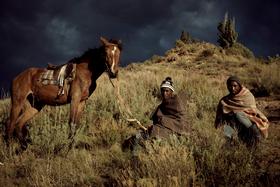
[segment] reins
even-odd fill
[[[123,116],[125,120],[131,123],[133,122],[137,122],[136,123],[141,129],[146,131],[147,129],[146,127],[142,125],[140,121],[133,117],[132,113],[130,109],[126,104],[120,94],[120,89],[119,82],[117,79],[117,83],[115,86],[114,84],[110,77],[108,76],[111,83],[114,89],[115,94],[117,98],[117,101],[120,112]]]

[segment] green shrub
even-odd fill
[[[226,54],[229,55],[243,56],[245,58],[250,59],[254,58],[254,55],[252,51],[240,43],[234,43],[236,44],[232,45],[232,47],[225,50]]]
[[[236,42],[237,40],[238,34],[235,30],[235,21],[234,17],[233,19],[228,18],[228,14],[226,13],[224,17],[224,20],[218,24],[219,35],[218,42],[222,48],[229,48],[233,46]]]

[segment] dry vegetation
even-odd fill
[[[240,55],[236,51],[230,53],[214,45],[203,42],[188,44],[177,41],[176,47],[166,52],[165,57],[156,56],[142,63],[135,63],[121,69],[119,76],[119,81],[122,96],[136,118],[146,125],[150,123],[149,116],[154,107],[159,103],[158,97],[159,85],[166,76],[172,76],[178,94],[184,99],[189,118],[189,123],[194,129],[193,134],[180,137],[172,137],[166,141],[147,142],[146,149],[139,148],[135,153],[121,151],[121,144],[126,138],[138,130],[134,126],[130,126],[122,117],[117,104],[113,88],[105,74],[98,80],[98,87],[91,97],[87,102],[81,121],[81,125],[76,140],[75,148],[69,151],[67,146],[69,142],[67,136],[69,109],[68,105],[60,107],[47,107],[29,123],[31,135],[33,142],[26,151],[20,154],[16,154],[17,144],[13,144],[9,149],[5,146],[1,136],[0,141],[0,168],[0,185],[5,186],[219,186],[269,186],[279,184],[280,169],[279,162],[280,156],[279,131],[279,120],[272,124],[273,131],[268,139],[263,141],[256,151],[250,151],[245,146],[238,142],[232,147],[225,146],[225,141],[221,131],[213,128],[216,106],[220,97],[227,93],[225,82],[227,76],[234,74],[238,75],[250,89],[263,87],[274,98],[280,96],[280,82],[279,78],[280,66],[279,58],[274,58],[266,63],[262,60]],[[8,115],[10,100],[0,100],[0,124],[2,127]],[[265,107],[277,101],[263,99],[258,101],[259,107],[269,114]],[[274,109],[280,111],[277,102]]]

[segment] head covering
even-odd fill
[[[160,88],[168,88],[172,90],[174,93],[175,90],[173,86],[173,83],[171,77],[166,77],[166,78],[161,84]]]
[[[236,76],[230,76],[227,80],[227,85],[228,85],[233,81],[237,82],[240,86],[242,85],[240,79]]]

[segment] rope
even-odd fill
[[[121,113],[122,114],[124,115],[124,119],[129,122],[132,123],[132,122],[136,122],[137,125],[142,129],[146,131],[147,129],[146,127],[142,125],[140,121],[133,117],[132,113],[130,109],[126,104],[120,94],[120,88],[118,78],[117,81],[116,87],[109,76],[109,79],[114,89],[115,94],[116,94],[118,106]],[[121,109],[125,109],[125,111],[123,110]]]

